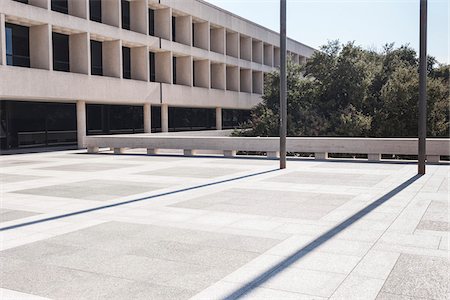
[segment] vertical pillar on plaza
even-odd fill
[[[168,132],[169,130],[169,118],[168,105],[166,104],[162,104],[161,107],[161,131],[164,132]]]
[[[145,103],[143,108],[144,110],[144,132],[147,133],[151,133],[151,104],[149,103]]]
[[[222,108],[220,107],[216,107],[216,130],[222,130]]]
[[[86,105],[85,101],[78,100],[76,104],[77,125],[77,134],[78,148],[85,148],[84,141],[86,134]]]

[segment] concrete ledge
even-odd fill
[[[275,153],[279,151],[279,139],[275,137],[235,137],[201,136],[158,136],[150,134],[130,134],[126,135],[102,136],[89,136],[85,138],[87,148],[98,147],[129,148],[164,149],[176,149],[185,150],[185,155],[193,155],[192,149],[203,150],[230,151],[258,151],[268,153],[268,157],[278,157]],[[335,153],[368,154],[370,159],[379,159],[381,154],[412,155],[418,155],[417,138],[339,138],[317,137],[289,137],[287,141],[287,152],[316,153],[316,158],[325,159],[324,153]],[[427,155],[431,161],[436,161],[436,157],[450,155],[450,138],[427,139]]]

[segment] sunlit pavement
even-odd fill
[[[108,153],[89,155],[79,151],[0,156],[1,176],[1,299],[49,298],[54,299],[232,299],[446,299],[450,298],[449,281],[449,165],[429,165],[426,176],[416,177],[417,165],[410,163],[369,163],[362,161],[331,161],[321,162],[307,159],[288,161],[288,169],[280,171],[276,160],[241,158],[163,156],[147,156],[142,153],[118,155]]]

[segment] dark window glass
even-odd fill
[[[143,106],[111,105],[99,105],[87,104],[87,135],[106,134],[137,133],[143,133]]]
[[[172,41],[176,41],[176,17],[172,16]]]
[[[192,65],[192,69],[193,67],[192,72],[193,70],[192,76],[193,82],[193,86],[196,86],[196,62],[194,61]]]
[[[240,110],[228,109],[224,109],[222,110],[223,118],[223,128],[226,129],[237,128],[241,124],[245,122],[250,119],[250,110]]]
[[[176,57],[173,57],[173,84],[176,84],[177,83],[176,70],[177,72],[176,63],[177,65],[176,61]]]
[[[215,109],[197,108],[189,108],[169,107],[169,129],[172,131],[200,130],[211,129],[215,129]]]
[[[123,78],[127,79],[131,79],[131,63],[130,48],[126,47],[122,47],[123,68]]]
[[[69,54],[69,36],[63,34],[52,32],[53,58],[53,69],[57,71],[63,71],[68,72],[70,71]]]
[[[6,55],[7,65],[19,66],[26,67],[30,67],[29,37],[29,28],[24,26],[7,23],[5,24],[6,42]]]
[[[122,14],[122,28],[125,29],[130,30],[130,5],[129,1],[125,0],[121,0]]]
[[[76,108],[75,104],[61,103],[52,103],[16,101],[1,101],[2,142],[2,149],[9,149],[31,147],[71,145],[76,144],[77,140],[76,123]]]
[[[102,20],[102,8],[101,4],[102,0],[89,0],[89,8],[90,20],[98,22],[101,22]]]
[[[15,0],[13,1],[20,2],[26,4],[28,4],[28,0]]]
[[[155,54],[154,52],[149,52],[150,70],[150,80],[151,82],[155,82],[156,81],[156,77]]]
[[[161,108],[158,106],[152,106],[151,109],[151,120],[152,126],[151,124],[152,130],[152,132],[161,132]]]
[[[103,75],[102,64],[102,42],[92,40],[90,41],[91,55],[91,74],[94,75]]]
[[[68,0],[51,0],[51,10],[66,14],[68,14]]]
[[[192,23],[192,45],[195,46],[195,41],[194,43],[195,39],[195,25],[196,24]]]
[[[149,15],[149,35],[154,36],[155,22],[154,10],[153,9],[149,9],[148,11]]]

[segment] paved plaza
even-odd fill
[[[0,279],[1,299],[317,299],[450,299],[449,224],[449,165],[430,165],[426,176],[416,177],[417,165],[406,162],[372,163],[346,160],[318,161],[310,159],[289,160],[287,170],[278,170],[278,161],[261,158],[186,157],[179,155],[148,156],[141,151],[118,155],[107,152],[86,155],[83,150],[0,156],[1,201],[0,218],[1,224]]]

